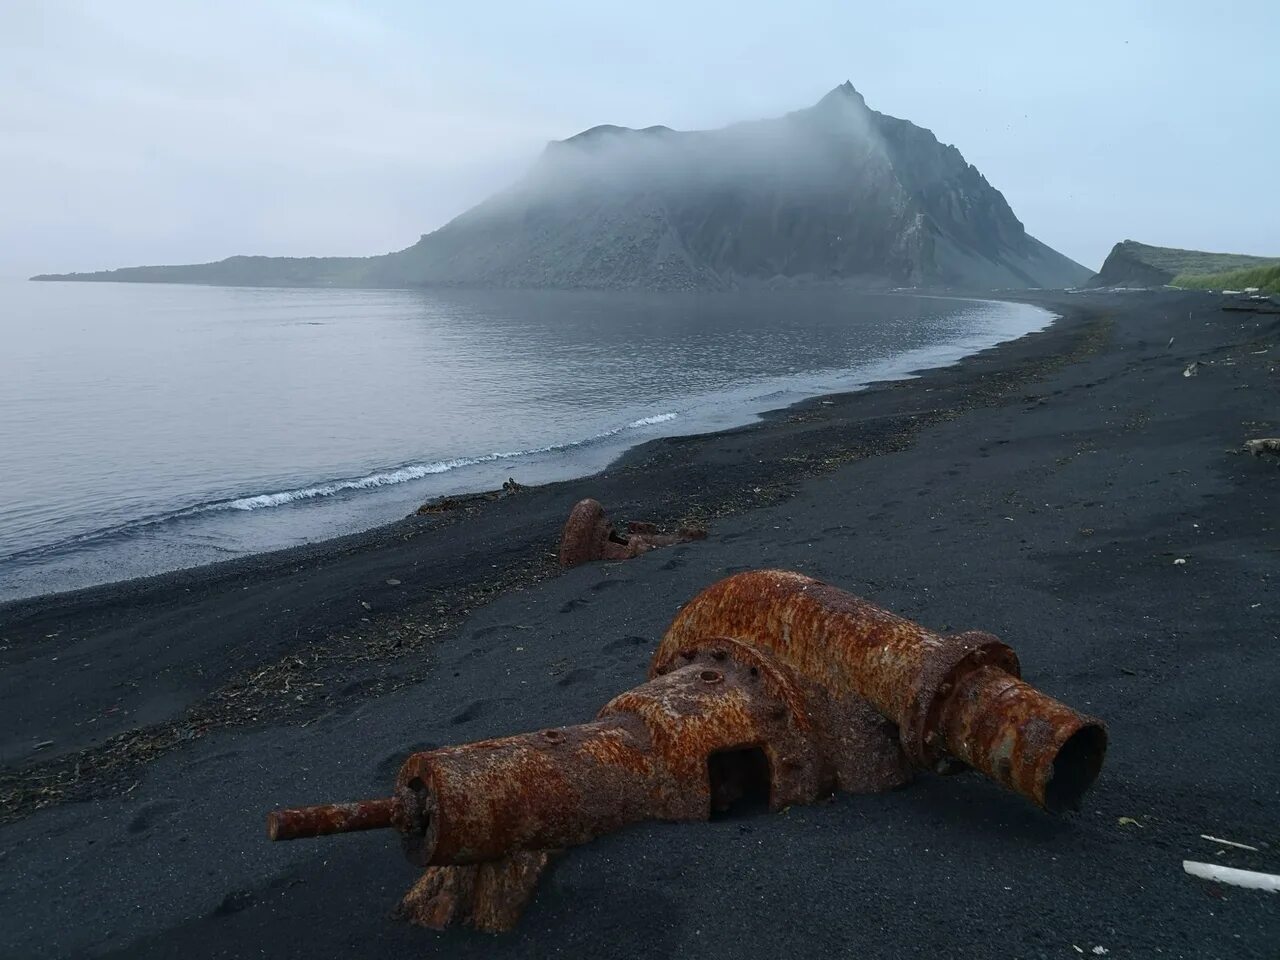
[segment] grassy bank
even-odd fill
[[[1255,287],[1267,293],[1280,293],[1280,261],[1266,266],[1220,273],[1193,274],[1189,273],[1180,274],[1173,279],[1172,285],[1183,288],[1211,290],[1242,290],[1246,288]]]

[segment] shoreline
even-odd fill
[[[742,406],[728,417],[729,425],[670,434],[663,433],[622,447],[603,465],[589,461],[581,465],[587,472],[575,472],[563,465],[550,469],[557,479],[525,485],[536,486],[589,479],[605,472],[633,452],[653,442],[711,436],[754,425],[808,403],[860,392],[871,386],[917,378],[1008,342],[1043,331],[1063,319],[1058,313],[1014,296],[1003,300],[987,296],[905,291],[878,291],[878,295],[1002,306],[1030,305],[1046,314],[1043,325],[1010,338],[998,339],[995,331],[908,350],[864,365],[854,378],[855,368],[822,372],[822,379],[853,378],[839,390],[806,396],[780,407]],[[122,589],[185,572],[207,571],[216,576],[215,568],[297,550],[339,548],[350,538],[400,524],[406,519],[405,515],[370,527],[289,546],[247,552],[228,558],[47,592],[0,598],[0,624],[7,606],[104,588]],[[70,544],[94,543],[102,536],[215,510],[222,504],[298,492],[292,489],[239,494],[222,501],[200,501],[167,513],[123,521],[107,529],[89,531],[64,541],[28,548],[0,558],[0,565],[25,557],[35,557],[37,570],[45,559],[67,549]],[[522,459],[547,453],[581,449],[646,424],[650,417],[596,435],[558,443],[550,448],[522,451],[518,454],[475,454],[458,458],[467,466],[478,466],[490,460],[510,460],[509,470],[519,473]],[[371,476],[410,469],[416,463],[380,466],[374,474],[313,480],[308,487],[353,487]],[[490,488],[469,487],[426,498],[422,504],[441,499],[473,498],[492,492]],[[930,360],[929,353],[942,360],[914,367],[915,359]],[[20,569],[14,570],[28,580],[33,576]],[[676,414],[660,414],[662,418],[676,419]],[[768,381],[797,379],[779,376]],[[975,340],[981,341],[971,348],[964,345]],[[768,382],[759,384],[761,390],[767,389]],[[379,493],[387,488],[374,486]]]
[[[447,497],[458,508],[428,515],[412,514],[369,529],[310,543],[157,574],[0,602],[0,669],[30,658],[33,646],[96,631],[110,631],[94,644],[95,656],[129,637],[160,610],[165,618],[189,593],[205,594],[204,608],[215,608],[221,593],[277,581],[289,582],[296,571],[350,563],[398,566],[404,560],[385,555],[395,549],[412,555],[415,540],[447,539],[458,527],[468,539],[481,527],[487,544],[512,512],[526,524],[519,560],[477,573],[471,556],[465,574],[448,582],[461,598],[434,613],[430,639],[454,626],[479,597],[516,589],[561,572],[554,559],[561,528],[573,504],[585,496],[601,499],[614,522],[642,519],[675,526],[703,524],[784,499],[801,479],[832,469],[836,464],[896,450],[940,412],[903,410],[894,393],[916,384],[926,393],[934,380],[956,386],[985,355],[998,366],[1020,363],[1024,355],[1052,364],[1085,333],[1091,311],[1071,312],[1061,303],[1044,328],[967,355],[955,362],[766,410],[748,423],[720,431],[653,438],[624,450],[606,468],[587,475],[526,488],[516,497],[489,490]],[[0,823],[4,822],[11,767],[33,759],[39,767],[89,766],[95,769],[123,767],[111,738],[126,735],[138,714],[149,719],[179,706],[200,716],[162,722],[140,756],[170,749],[194,729],[238,724],[243,718],[201,710],[213,688],[202,675],[200,684],[183,684],[182,693],[152,706],[145,696],[112,699],[92,695],[84,705],[117,712],[98,719],[87,736],[56,727],[53,734],[26,738],[0,729]],[[409,625],[394,626],[404,653],[422,646],[421,612],[411,600],[409,578],[386,576],[403,584],[388,591],[386,583],[333,584],[342,600],[321,601],[327,607],[346,606],[346,616],[326,609],[320,632],[349,631],[338,645],[347,669],[367,663],[366,649],[383,645],[363,625],[374,621],[363,606],[374,595],[378,614],[404,617]],[[865,421],[859,399],[885,408],[866,422],[869,444],[853,450],[835,449],[780,464],[758,463],[748,489],[725,483],[724,471],[744,440],[793,446],[796,434],[810,435],[810,424],[840,428]],[[683,462],[705,451],[713,458],[719,486],[740,487],[710,503],[689,490],[666,490],[655,497],[645,478],[652,474],[679,475]],[[287,657],[301,628],[317,629],[303,617],[253,642],[256,657]],[[267,698],[253,713],[298,719],[294,706]],[[214,676],[234,689],[240,677],[225,664]],[[429,563],[438,563],[450,545],[429,544]],[[149,653],[128,665],[130,674],[147,670],[151,663]],[[181,655],[164,658],[162,671],[181,669]],[[36,755],[23,747],[47,739],[55,741]],[[21,812],[32,809],[30,789],[16,805]],[[421,677],[392,674],[393,685],[414,682]],[[206,646],[191,644],[190,655],[206,655]],[[237,622],[236,630],[249,632],[253,624]],[[294,628],[294,642],[285,640],[288,627]],[[0,672],[0,698],[7,678]]]
[[[0,908],[15,920],[0,937],[0,952],[17,955],[236,956],[252,951],[334,957],[373,941],[383,956],[524,957],[564,949],[660,957],[686,952],[751,960],[805,948],[887,958],[906,955],[1055,956],[1101,944],[1116,955],[1267,957],[1280,935],[1280,910],[1261,893],[1208,888],[1178,871],[1182,857],[1275,872],[1273,805],[1280,791],[1275,615],[1276,464],[1236,452],[1247,436],[1273,434],[1280,321],[1221,311],[1220,297],[1164,293],[1013,296],[1061,314],[1049,327],[915,377],[804,401],[732,431],[647,441],[595,476],[538,487],[316,545],[0,606],[0,695],[7,707],[0,753],[1,849],[14,884],[0,889]],[[922,777],[902,790],[743,820],[635,827],[569,852],[545,880],[517,932],[499,939],[459,930],[437,935],[385,919],[416,873],[380,835],[271,846],[260,840],[262,813],[273,806],[381,795],[411,749],[583,720],[641,678],[650,650],[679,605],[728,572],[776,566],[811,574],[937,629],[990,629],[1018,650],[1031,683],[1110,724],[1112,754],[1081,815],[1051,819],[975,777]],[[570,505],[585,495],[601,500],[613,520],[705,521],[710,538],[630,560],[560,571],[551,555]],[[1205,847],[1202,832],[1261,847],[1253,853]]]

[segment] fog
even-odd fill
[[[835,179],[852,180],[860,173],[870,180],[879,169],[887,169],[885,146],[858,94],[828,93],[819,106],[795,111],[778,118],[738,123],[704,132],[690,133],[659,125],[637,130],[609,125],[596,126],[564,141],[552,142],[513,189],[498,196],[535,204],[566,194],[589,193],[598,189],[621,195],[654,189],[679,192],[731,188],[766,190],[779,182],[827,188]]]
[[[810,105],[838,83],[851,79],[873,109],[910,120],[958,147],[1006,197],[1029,231],[1077,261],[1096,268],[1114,241],[1129,237],[1155,244],[1280,255],[1280,192],[1272,188],[1280,78],[1255,40],[1280,30],[1280,5],[1238,2],[1207,17],[1202,3],[1081,3],[1063,14],[1014,3],[989,3],[975,10],[948,3],[649,4],[626,10],[585,2],[472,6],[401,3],[273,2],[189,5],[121,1],[111,4],[47,2],[0,7],[0,275],[215,260],[232,254],[363,255],[397,250],[524,175],[547,143],[600,124],[698,129],[775,116]]]

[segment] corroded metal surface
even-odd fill
[[[605,515],[602,506],[594,499],[584,499],[575,505],[563,529],[559,551],[559,561],[562,566],[571,567],[595,560],[617,561],[633,558],[656,548],[706,538],[706,531],[696,528],[681,527],[673,534],[662,534],[654,524],[637,521],[628,522],[626,535],[620,534]]]
[[[394,798],[369,800],[350,803],[330,804],[274,811],[268,815],[268,835],[271,840],[285,840],[392,827],[401,802]]]
[[[535,889],[538,881],[550,858],[547,851],[516,852],[499,860],[471,865],[429,867],[405,896],[396,912],[400,919],[435,930],[442,930],[455,923],[466,923],[485,932],[502,932],[514,927]]]
[[[697,821],[749,798],[774,811],[826,797],[838,789],[870,793],[899,785],[910,777],[910,766],[883,719],[859,699],[832,695],[767,653],[733,638],[711,637],[683,648],[667,662],[656,663],[653,679],[611,700],[591,722],[436,749],[411,755],[399,772],[395,798],[276,812],[270,818],[272,839],[301,837],[381,825],[399,828],[407,857],[428,869],[401,905],[401,916],[432,928],[463,921],[483,929],[507,929],[531,894],[548,852],[579,844],[632,823],[646,820]],[[369,814],[363,820],[347,813],[359,809]]]
[[[714,636],[689,641],[677,650],[658,650],[651,665],[650,675],[657,678],[688,665],[705,664],[712,668],[726,660],[745,665],[756,688],[754,695],[765,700],[774,717],[784,720],[788,736],[761,741],[760,747],[769,759],[772,776],[770,807],[776,810],[795,803],[810,802],[837,789],[854,793],[874,793],[898,787],[912,778],[911,764],[899,746],[896,729],[859,696],[836,693],[789,667],[767,651],[740,639]],[[793,779],[801,770],[809,770],[799,787]],[[613,703],[625,702],[626,693]]]
[[[655,664],[707,635],[726,634],[747,639],[836,695],[861,696],[897,727],[904,752],[920,767],[939,768],[954,758],[978,769],[1053,812],[1076,805],[1100,770],[1106,739],[1104,725],[1018,682],[1021,668],[1013,651],[993,636],[979,631],[943,636],[821,582],[796,573],[764,570],[738,574],[711,586],[680,610],[659,646]]]
[[[994,666],[982,666],[957,679],[952,693],[940,708],[941,738],[953,755],[996,781],[1032,799],[1052,813],[1075,808],[1100,771],[1106,747],[1106,733],[1099,722],[1081,714]]]
[[[652,680],[613,699],[592,722],[434,750],[409,756],[398,777],[399,788],[424,796],[424,830],[406,835],[406,855],[422,865],[468,864],[496,860],[515,850],[564,849],[640,820],[700,820],[711,815],[713,786],[707,763],[714,753],[750,748],[758,750],[768,762],[767,805],[773,809],[810,802],[841,787],[866,791],[885,789],[905,781],[908,769],[879,717],[832,700],[821,690],[746,644],[728,638],[710,638],[658,667]],[[825,733],[839,716],[839,737]],[[841,749],[858,755],[846,761],[834,754]]]
[[[486,930],[508,930],[520,915],[552,853],[642,820],[700,821],[744,801],[773,810],[816,801],[836,791],[878,792],[906,783],[917,767],[971,766],[1054,812],[1075,805],[1099,771],[1106,742],[1102,725],[1021,682],[1017,658],[999,639],[976,631],[945,637],[808,577],[772,570],[737,575],[710,587],[681,610],[655,653],[647,682],[612,699],[593,721],[412,754],[402,766],[392,799],[275,812],[268,819],[272,840],[390,826],[401,832],[407,856],[427,870],[401,904],[400,916],[433,929],[464,922]],[[597,504],[578,515],[586,530],[604,518]]]

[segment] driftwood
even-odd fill
[[[1245,452],[1251,453],[1255,456],[1262,456],[1264,453],[1273,455],[1280,456],[1280,438],[1260,438],[1250,440],[1245,442],[1244,447]]]

